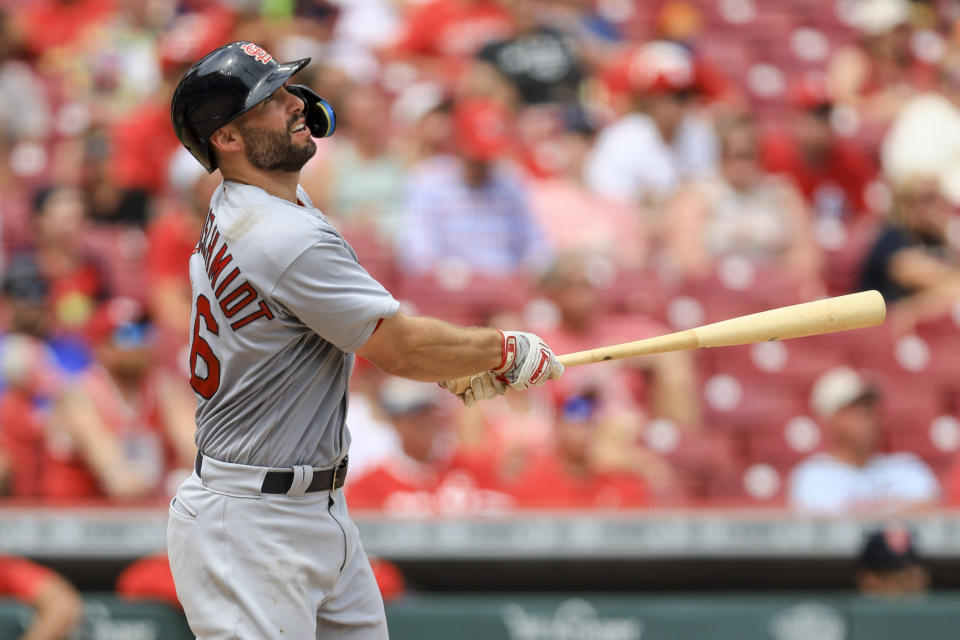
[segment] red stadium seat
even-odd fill
[[[745,377],[726,373],[718,373],[705,380],[702,389],[706,424],[711,427],[748,431],[768,429],[771,424],[780,424],[794,415],[805,412],[806,394],[785,384],[779,384],[768,376]]]
[[[392,247],[382,239],[376,229],[369,225],[353,223],[354,224],[341,224],[338,228],[343,236],[356,252],[361,265],[376,279],[388,289],[392,291],[396,281],[396,271]]]
[[[929,419],[917,419],[910,429],[886,430],[884,441],[887,449],[891,451],[908,451],[919,455],[934,466],[943,466],[956,459],[960,448],[960,421],[956,416],[941,414]]]
[[[783,466],[791,466],[823,448],[825,439],[822,428],[812,417],[804,415],[793,415],[783,422],[772,425],[770,429],[756,431],[748,434],[746,440],[746,459],[751,462],[760,462]]]

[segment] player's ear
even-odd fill
[[[242,139],[238,130],[229,124],[228,124],[216,130],[210,137],[210,144],[217,150],[222,152],[227,151],[238,151],[242,150]]]

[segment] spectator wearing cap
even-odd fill
[[[836,134],[830,120],[833,112],[833,101],[825,78],[818,74],[809,73],[798,79],[789,91],[792,118],[790,130],[772,129],[762,139],[760,155],[763,168],[770,173],[782,174],[790,178],[803,195],[814,215],[848,221],[867,212],[865,193],[870,181],[876,177],[877,169],[873,161],[863,148]]]
[[[712,124],[698,108],[698,87],[696,66],[692,53],[677,43],[654,41],[634,49],[625,60],[613,63],[607,73],[608,83],[629,93],[633,101],[634,109],[602,130],[586,165],[587,183],[597,192],[612,198],[633,203],[658,205],[671,195],[683,180],[711,174],[716,169],[718,147]]]
[[[497,490],[500,484],[493,458],[484,451],[467,451],[460,447],[453,429],[453,416],[445,396],[437,386],[392,378],[381,385],[380,396],[381,404],[399,439],[400,451],[393,453],[347,485],[347,495],[352,508],[377,510],[404,515],[463,514],[499,511],[510,505],[509,497]]]
[[[850,5],[849,20],[860,35],[859,41],[837,50],[829,60],[827,70],[830,87],[837,104],[842,105],[854,114],[853,127],[859,138],[873,146],[878,144],[885,129],[907,101],[919,91],[929,89],[935,82],[935,54],[915,48],[912,8],[923,3],[913,3],[908,0],[864,0]]]
[[[193,442],[195,401],[185,383],[156,367],[152,350],[153,329],[142,307],[132,299],[114,298],[99,308],[90,326],[89,335],[95,358],[95,363],[59,395],[51,416],[48,455],[44,477],[44,495],[53,499],[81,500],[90,498],[147,499],[164,497],[179,482],[181,470],[191,469],[196,452]]]
[[[913,535],[907,527],[898,523],[892,523],[868,533],[857,559],[856,587],[860,594],[870,596],[893,597],[913,597],[923,595],[929,588],[930,576],[917,551]]]
[[[828,450],[814,455],[796,466],[790,475],[789,502],[795,509],[831,515],[861,512],[888,512],[912,509],[936,503],[940,500],[941,490],[936,477],[927,465],[911,452],[881,453],[879,449],[880,427],[878,404],[880,399],[875,387],[853,369],[838,367],[825,373],[816,381],[811,394],[811,406],[825,427]]]
[[[396,252],[400,268],[412,274],[441,270],[455,263],[481,275],[502,276],[537,267],[549,257],[549,248],[529,206],[527,193],[519,176],[501,161],[510,149],[512,124],[510,112],[497,103],[483,100],[467,100],[457,105],[453,116],[457,155],[441,157],[420,165],[409,175]]]
[[[801,297],[808,299],[821,294],[824,290],[820,274],[820,253],[813,236],[809,212],[802,197],[788,180],[765,173],[759,165],[756,128],[751,120],[739,117],[720,126],[722,153],[720,169],[716,176],[692,182],[679,192],[665,210],[667,253],[684,277],[695,280],[713,273],[721,260],[735,256],[748,260],[758,267],[786,274],[797,283]]]
[[[52,570],[24,558],[0,554],[0,599],[10,598],[31,608],[33,612],[32,618],[27,625],[21,640],[65,640],[76,637],[80,630],[83,613],[83,602],[77,590],[61,576]]]
[[[631,455],[620,455],[617,460],[606,459],[598,450],[604,439],[617,427],[604,412],[597,395],[592,390],[584,390],[581,394],[557,398],[558,411],[553,430],[553,450],[533,457],[511,486],[518,508],[545,509],[627,509],[647,506],[650,502],[650,485],[668,483],[672,474],[667,464],[633,443],[627,446]]]
[[[949,311],[960,297],[960,253],[949,235],[955,216],[953,208],[943,194],[941,182],[933,175],[915,177],[895,186],[892,214],[881,228],[868,252],[860,272],[860,288],[880,290],[891,309],[891,319],[897,332],[909,332],[916,323],[942,316]]]
[[[893,122],[882,143],[881,156],[884,173],[895,188],[919,177],[929,176],[937,179],[944,194],[954,206],[960,205],[960,49],[954,48],[945,53],[938,66],[938,84],[935,89],[916,96],[906,103]]]

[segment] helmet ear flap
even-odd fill
[[[287,85],[286,89],[304,101],[306,124],[313,137],[321,138],[331,136],[336,128],[336,118],[334,110],[330,104],[311,89],[304,85]]]

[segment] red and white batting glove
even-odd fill
[[[503,360],[500,366],[492,371],[496,378],[515,390],[522,390],[545,383],[547,380],[560,378],[564,371],[564,367],[557,359],[550,347],[538,336],[532,333],[513,331],[501,331],[503,338]]]

